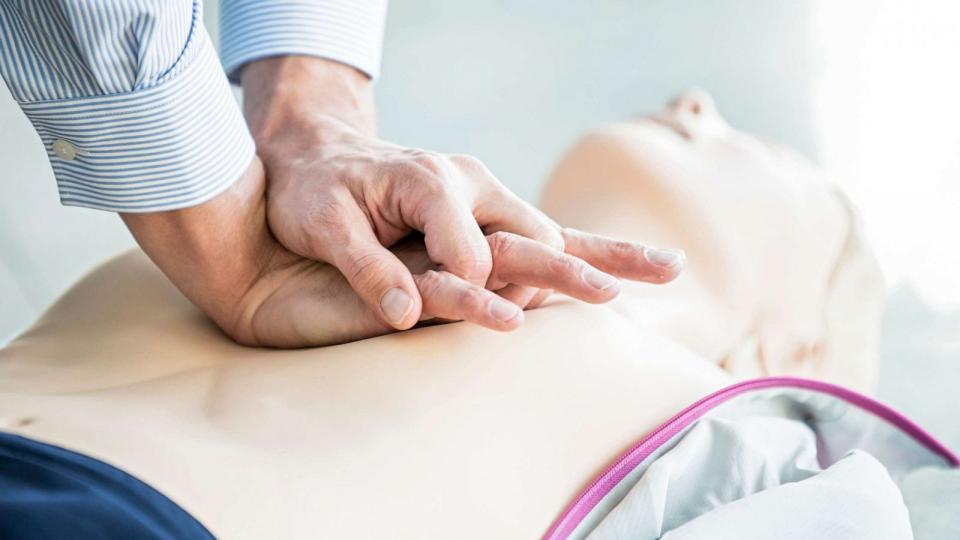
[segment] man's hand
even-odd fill
[[[230,337],[244,345],[294,347],[332,345],[396,331],[362,301],[337,268],[292,253],[275,240],[267,227],[264,193],[264,171],[259,159],[254,159],[245,175],[228,190],[205,204],[182,210],[144,214],[123,214],[123,219],[148,255],[186,296],[212,318]],[[482,239],[493,257],[487,286],[491,289],[522,287],[556,290],[589,303],[604,303],[617,295],[616,277],[659,283],[669,282],[681,271],[679,266],[666,269],[649,263],[645,247],[568,229],[562,231],[566,253],[529,238],[505,232],[494,233]],[[434,265],[420,239],[408,238],[393,247],[391,253],[412,276],[416,294],[423,299],[423,318],[460,319],[498,330],[513,330],[524,321],[521,308],[492,291],[462,279]]]
[[[360,297],[384,323],[401,330],[412,326],[421,318],[424,305],[412,275],[396,255],[387,249],[413,230],[422,231],[428,256],[441,270],[482,288],[487,283],[492,267],[491,250],[484,236],[501,230],[516,233],[562,252],[565,244],[558,225],[506,189],[479,160],[468,156],[441,154],[389,144],[375,138],[372,92],[367,77],[347,66],[318,58],[282,57],[252,62],[242,74],[245,97],[244,108],[269,180],[267,215],[271,229],[283,246],[304,257],[330,263],[340,270]],[[546,297],[533,287],[506,286],[499,293],[523,308]],[[445,317],[469,320],[466,306],[454,307]],[[616,279],[594,282],[601,289],[617,286]]]
[[[238,311],[253,314],[242,321],[238,335],[256,336],[252,344],[291,347],[332,345],[391,333],[397,331],[383,322],[360,298],[340,272],[330,265],[295,257],[278,266],[248,292],[248,302],[259,303],[256,307],[248,305]],[[493,253],[490,287],[528,287],[555,290],[576,299],[597,304],[610,301],[617,295],[618,287],[599,289],[592,283],[597,280],[615,280],[614,276],[658,283],[671,281],[677,273],[666,273],[647,262],[642,246],[620,242],[568,229],[565,233],[571,240],[567,253],[560,252],[542,243],[510,233],[498,232],[485,238]],[[499,331],[513,331],[523,323],[524,315],[520,307],[488,289],[468,282],[447,271],[440,270],[431,262],[421,240],[408,238],[391,247],[391,251],[411,273],[423,304],[423,319],[462,320]]]

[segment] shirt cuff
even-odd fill
[[[387,5],[386,0],[279,0],[267,2],[260,0],[232,0],[223,2],[221,13],[221,52],[223,65],[231,82],[239,83],[240,72],[245,64],[263,58],[288,55],[301,55],[322,57],[350,65],[375,79],[379,74]]]
[[[111,95],[19,104],[45,144],[59,190],[61,202],[65,205],[132,213],[172,210],[198,205],[212,199],[226,189],[245,171],[254,155],[254,145],[207,34],[201,27],[190,39],[199,41],[190,45],[169,78],[147,89]]]

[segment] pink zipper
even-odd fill
[[[796,387],[829,394],[871,413],[889,422],[933,452],[940,455],[953,467],[960,465],[960,459],[952,452],[915,423],[896,411],[866,396],[839,386],[819,381],[790,377],[769,377],[744,381],[717,391],[701,399],[684,409],[640,440],[590,483],[567,507],[544,536],[544,540],[565,540],[597,504],[628,474],[661,446],[713,408],[736,396],[752,391],[774,387]]]

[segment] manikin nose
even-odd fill
[[[681,93],[671,101],[667,107],[667,116],[675,127],[685,136],[692,139],[719,136],[728,132],[730,128],[717,110],[713,98],[705,91],[698,89],[691,89]]]
[[[698,115],[712,113],[716,113],[715,103],[712,97],[705,91],[698,89],[689,89],[679,94],[670,102],[669,106],[674,109],[693,115]]]

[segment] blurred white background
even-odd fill
[[[860,205],[868,233],[883,264],[891,290],[882,343],[881,395],[960,448],[960,430],[949,416],[958,409],[951,398],[960,379],[960,254],[954,234],[960,231],[960,106],[959,33],[960,4],[947,0],[872,0],[773,2],[765,0],[599,0],[591,2],[396,0],[390,7],[382,77],[377,86],[382,136],[403,144],[478,155],[519,195],[535,201],[540,184],[563,149],[587,128],[660,107],[674,92],[694,85],[709,90],[732,125],[789,143],[829,169]],[[50,169],[38,139],[3,87],[0,103],[0,344],[22,330],[62,291],[99,260],[134,244],[115,214],[60,207]],[[208,0],[206,19],[216,36],[217,5]]]

